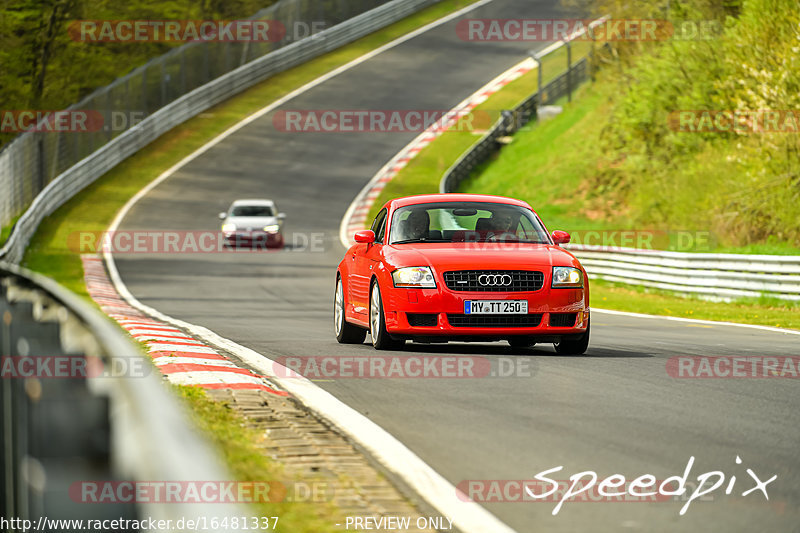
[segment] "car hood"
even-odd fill
[[[409,266],[431,266],[439,272],[454,270],[520,270],[549,268],[553,266],[572,266],[580,268],[580,263],[571,253],[556,245],[546,244],[504,243],[423,243],[419,244],[388,245],[384,247],[384,257],[389,267],[398,268]]]
[[[261,217],[242,217],[230,216],[225,219],[224,224],[236,224],[237,229],[248,230],[260,230],[269,225],[279,224],[277,216]]]

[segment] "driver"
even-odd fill
[[[406,232],[405,240],[427,238],[430,219],[426,210],[413,210],[405,221],[406,227]]]
[[[512,214],[507,211],[498,211],[493,213],[489,223],[490,231],[486,238],[490,238],[494,237],[496,239],[506,235],[514,235],[514,231],[512,229],[514,220]]]

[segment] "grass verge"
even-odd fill
[[[259,432],[247,427],[245,420],[225,403],[212,400],[206,394],[204,390],[196,387],[174,386],[175,390],[188,406],[194,423],[209,436],[218,451],[223,457],[237,480],[247,482],[272,482],[289,483],[279,465],[269,459],[257,445],[260,440]],[[318,503],[284,502],[254,503],[252,510],[254,516],[279,517],[278,526],[280,531],[288,531],[302,533],[324,533],[336,531],[333,504]]]
[[[88,298],[84,285],[79,254],[67,245],[70,235],[80,231],[104,231],[127,200],[165,170],[237,122],[306,83],[400,36],[472,3],[475,0],[444,0],[437,4],[350,44],[277,75],[173,129],[111,170],[92,185],[83,190],[42,222],[26,251],[23,265],[52,278],[83,297]]]
[[[460,155],[481,138],[483,131],[470,131],[464,124],[464,118],[453,127],[444,132],[421,151],[383,189],[372,206],[367,220],[374,218],[381,206],[390,199],[403,196],[438,192],[439,181],[445,172],[456,160]],[[493,124],[499,117],[501,111],[513,108],[536,91],[538,74],[535,68],[524,75],[510,83],[475,108],[473,115],[485,112]],[[543,83],[545,84],[562,73],[566,66],[566,49],[562,47],[542,60]],[[573,44],[573,57],[580,58],[588,52],[591,43],[581,41]]]

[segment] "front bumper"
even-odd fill
[[[261,231],[237,231],[235,232],[224,232],[225,243],[229,246],[236,247],[261,248],[271,248],[282,247],[284,244],[284,239],[281,232],[270,233]]]
[[[589,318],[588,291],[587,287],[574,289],[554,289],[545,287],[535,292],[455,292],[441,287],[430,289],[411,289],[390,287],[383,291],[387,331],[394,336],[405,337],[493,338],[500,339],[518,336],[541,337],[543,341],[559,342],[562,336],[580,334],[586,331]],[[528,315],[464,315],[466,300],[528,300]]]

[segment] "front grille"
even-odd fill
[[[498,315],[486,314],[447,314],[448,321],[452,327],[537,327],[541,321],[542,314],[521,314],[517,315],[509,314]]]
[[[574,326],[577,317],[577,313],[550,313],[549,323],[551,327],[570,327]]]
[[[407,313],[406,315],[410,326],[415,327],[431,327],[437,325],[438,314],[418,313]]]
[[[540,271],[498,270],[475,270],[471,271],[453,271],[444,273],[444,280],[447,288],[454,291],[487,292],[513,292],[536,291],[542,288],[544,281],[544,274]]]

